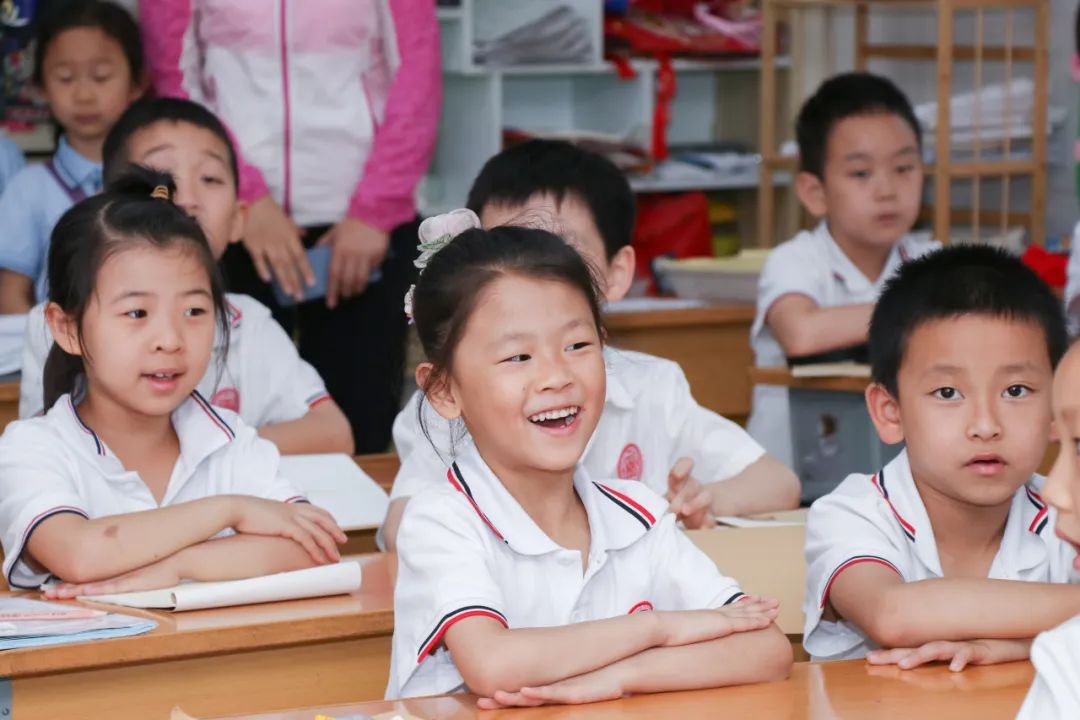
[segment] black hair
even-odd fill
[[[489,230],[469,229],[459,235],[432,257],[420,275],[413,291],[413,318],[421,345],[433,371],[422,391],[426,393],[445,379],[452,370],[453,357],[478,300],[485,288],[501,276],[511,275],[562,282],[580,291],[587,301],[599,335],[604,336],[599,300],[601,294],[594,273],[580,254],[557,235],[542,229],[514,226],[499,226]],[[420,402],[418,412],[421,427],[430,441]]]
[[[803,105],[796,120],[796,135],[799,151],[800,170],[823,179],[827,147],[832,131],[839,122],[850,117],[880,114],[894,115],[906,122],[915,135],[920,153],[922,146],[921,129],[910,102],[901,90],[889,79],[866,72],[850,72],[837,75],[825,81]]]
[[[187,99],[167,97],[141,99],[129,106],[112,127],[103,144],[103,175],[106,182],[124,171],[130,162],[128,144],[132,136],[138,131],[159,122],[183,123],[207,130],[217,137],[227,149],[228,164],[235,184],[239,182],[238,164],[234,145],[227,129],[218,117],[204,106]]]
[[[887,284],[874,309],[869,329],[869,354],[873,381],[885,387],[894,397],[898,396],[898,376],[909,338],[919,326],[931,321],[970,315],[979,315],[1035,323],[1042,329],[1051,366],[1055,368],[1069,345],[1062,303],[1036,273],[1007,251],[983,245],[958,244],[950,246],[905,263]]]
[[[227,348],[229,333],[229,325],[223,280],[205,235],[197,222],[168,199],[155,196],[163,186],[171,198],[176,186],[170,175],[139,166],[131,166],[128,171],[111,182],[103,192],[80,202],[64,213],[52,232],[47,263],[48,283],[48,302],[57,304],[74,322],[82,345],[82,325],[86,310],[96,290],[97,276],[105,261],[115,253],[140,244],[149,244],[158,248],[183,247],[193,253],[208,274],[215,316]],[[69,354],[54,341],[44,367],[44,407],[47,411],[63,394],[77,392],[84,372],[83,357]]]
[[[55,38],[65,31],[78,28],[97,28],[119,44],[127,62],[132,84],[141,83],[143,76],[143,53],[140,32],[136,22],[129,12],[119,5],[103,0],[55,0],[43,7],[38,21],[33,73],[33,80],[39,87],[44,85],[44,62],[49,46]]]
[[[635,217],[635,199],[625,175],[607,158],[563,141],[533,139],[508,148],[488,160],[473,183],[467,199],[467,207],[478,214],[488,205],[523,205],[536,194],[548,193],[559,203],[569,196],[581,201],[588,209],[604,243],[606,258],[609,262],[619,250],[631,243]]]

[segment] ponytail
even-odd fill
[[[43,407],[46,411],[54,405],[57,400],[65,394],[74,394],[81,381],[84,368],[82,358],[68,353],[57,343],[53,342],[46,361],[43,372]]]

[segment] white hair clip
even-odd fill
[[[450,243],[458,235],[467,230],[482,227],[479,218],[471,209],[457,209],[446,213],[423,220],[419,228],[420,243],[417,248],[420,253],[414,264],[422,274],[433,257]],[[408,289],[404,299],[404,310],[411,323],[413,317],[413,301],[415,290],[415,284]]]

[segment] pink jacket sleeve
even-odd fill
[[[348,214],[387,232],[412,219],[416,211],[414,194],[416,187],[431,161],[436,141],[442,89],[438,23],[433,0],[389,0],[400,61],[387,100],[383,122],[376,129],[373,146],[360,181],[351,198]]]
[[[195,30],[193,0],[139,0],[140,23],[142,31],[144,50],[154,89],[159,96],[179,97],[207,104],[202,91],[201,50]],[[239,193],[241,198],[250,202],[269,194],[269,189],[260,171],[245,162],[235,136],[229,129],[239,168]]]

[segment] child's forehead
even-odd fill
[[[560,198],[553,193],[544,191],[533,194],[524,203],[489,202],[481,208],[480,217],[483,227],[488,228],[500,225],[516,225],[540,228],[557,234],[585,255],[592,263],[602,263],[601,267],[606,266],[606,255],[604,243],[589,205],[575,193],[566,193]]]
[[[828,130],[826,138],[827,148],[826,161],[841,161],[853,154],[863,154],[877,156],[889,156],[918,148],[918,137],[907,121],[899,115],[885,111],[878,111],[849,116],[834,122]]]
[[[928,372],[938,368],[950,368],[960,372],[989,368],[1011,368],[1025,366],[1035,370],[1050,370],[1051,365],[1045,332],[1038,320],[981,313],[968,313],[930,319],[914,326],[905,341],[903,364],[916,373]]]
[[[207,128],[184,120],[162,118],[151,122],[139,128],[132,133],[126,144],[127,155],[129,159],[138,160],[153,151],[166,148],[179,149],[188,149],[227,159],[230,149],[219,136]]]

